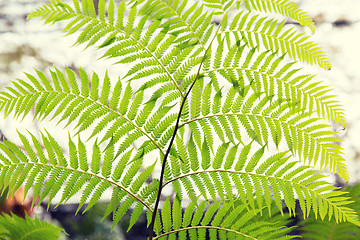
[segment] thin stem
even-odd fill
[[[150,211],[152,212],[151,206],[145,203],[145,201],[143,200],[137,195],[115,181],[94,173],[84,171],[79,169],[71,168],[65,166],[55,165],[48,163],[28,162],[21,162],[17,163],[12,163],[6,166],[33,165],[42,166],[46,166],[52,168],[65,169],[63,170],[77,172],[81,174],[86,174],[92,177],[95,177],[107,182],[108,182],[113,185],[120,188],[123,192],[124,191],[130,196],[134,198]]]
[[[187,92],[182,101],[178,114],[174,131],[168,147],[163,159],[161,172],[158,190],[157,198],[155,204],[154,210],[152,214],[152,220],[149,229],[150,229],[149,240],[153,240],[154,232],[154,227],[155,223],[156,215],[160,201],[160,197],[161,195],[164,175],[166,162],[171,148],[177,133],[178,127],[179,129],[179,124],[183,108],[188,97],[197,79],[199,78],[200,74],[200,70],[205,59],[207,52],[211,45],[212,41],[211,42],[209,46],[206,50],[203,58],[201,62],[196,76],[188,91]]]
[[[152,214],[152,220],[149,229],[150,231],[149,236],[149,240],[153,240],[154,234],[154,228],[156,216],[158,208],[160,202],[160,198],[163,187],[163,181],[165,169],[165,167],[169,153],[177,133],[182,112],[183,108],[188,97],[193,87],[199,78],[201,68],[206,58],[208,52],[219,31],[223,21],[228,13],[233,7],[233,5],[224,15],[216,30],[216,31],[209,45],[206,49],[201,62],[198,69],[196,76],[185,95],[182,101],[178,114],[174,131],[168,147],[163,159],[162,163],[162,167],[161,171],[159,184],[157,198],[155,204],[154,210]]]
[[[21,97],[26,98],[27,96],[34,95],[37,93],[51,93],[60,94],[64,95],[64,98],[71,95],[77,97],[77,98],[81,98],[86,101],[88,101],[101,107],[106,108],[108,111],[113,113],[122,118],[129,123],[134,126],[135,129],[139,131],[149,139],[158,149],[161,153],[163,155],[165,154],[164,153],[162,149],[148,133],[137,125],[124,115],[121,114],[117,111],[99,102],[83,96],[77,94],[71,93],[65,93],[60,91],[52,90],[38,90],[40,91],[29,92],[20,96],[14,96],[13,98],[9,98],[4,101],[9,101],[15,99],[17,99]],[[53,119],[55,116],[54,114]],[[45,114],[44,117],[46,116]]]
[[[152,214],[152,220],[149,229],[150,229],[149,238],[151,240],[153,239],[154,231],[154,226],[157,212],[160,200],[162,189],[164,175],[166,162],[172,145],[176,135],[179,125],[179,123],[182,111],[183,108],[188,94],[186,94],[182,102],[178,115],[174,131],[169,145],[163,159],[161,172],[158,190],[157,198],[155,204],[154,210]]]

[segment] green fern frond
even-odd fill
[[[235,37],[235,41],[243,41],[251,48],[262,46],[275,53],[288,54],[292,59],[301,61],[310,64],[315,64],[327,70],[331,68],[330,62],[317,44],[313,42],[308,41],[309,36],[304,33],[298,33],[293,27],[283,31],[284,22],[278,24],[277,20],[262,18],[258,15],[251,14],[251,12],[242,11],[236,15],[232,21],[231,25],[226,27],[218,33],[225,36],[226,38]]]
[[[96,141],[90,155],[84,144],[79,137],[77,145],[69,137],[69,157],[65,157],[60,150],[57,141],[48,133],[42,135],[42,139],[45,149],[42,149],[38,140],[31,134],[32,143],[23,135],[19,133],[19,136],[24,146],[25,151],[20,150],[16,145],[8,141],[4,141],[0,146],[1,151],[0,158],[1,163],[0,172],[0,179],[4,184],[5,187],[9,186],[9,192],[14,193],[20,186],[24,184],[24,191],[26,195],[33,186],[33,199],[39,197],[41,201],[48,197],[48,207],[58,194],[62,195],[58,205],[66,202],[77,193],[81,192],[80,202],[77,211],[87,202],[89,202],[84,212],[93,206],[99,199],[104,191],[112,187],[114,196],[109,203],[110,208],[105,214],[114,213],[114,227],[123,216],[122,212],[129,210],[122,204],[117,208],[122,198],[126,197],[126,201],[131,205],[132,203],[141,204],[142,208],[146,208],[152,211],[151,205],[155,199],[151,196],[155,182],[150,185],[144,184],[153,171],[154,164],[139,172],[142,162],[142,158],[135,158],[131,150],[119,156],[121,157],[115,160],[114,151],[114,146],[108,147],[102,155]],[[16,178],[11,177],[13,172],[17,172]],[[140,206],[137,206],[135,211],[139,211]],[[91,161],[86,156],[91,155]],[[32,146],[36,149],[36,155]],[[60,193],[62,185],[64,187]],[[28,152],[29,158],[26,155]],[[127,171],[124,170],[129,167]]]
[[[255,212],[247,212],[246,207],[237,201],[233,203],[227,202],[221,203],[219,202],[209,203],[205,201],[197,206],[191,202],[182,214],[181,210],[181,200],[176,196],[171,204],[168,198],[164,203],[161,213],[161,221],[162,231],[153,239],[205,239],[207,235],[211,239],[269,239],[283,239],[282,235],[292,230],[289,228],[280,229],[283,225],[280,223],[285,223],[286,219],[282,218],[258,220]],[[288,239],[292,239],[298,236],[288,236]]]
[[[203,2],[204,6],[205,6],[209,8],[214,9],[213,13],[216,15],[220,15],[223,14],[229,10],[229,8],[233,6],[234,4],[234,2],[238,2],[240,1],[228,0],[230,1],[216,0],[203,0],[204,4]]]
[[[240,45],[234,44],[227,52],[226,56],[219,56],[212,64],[211,60],[208,65],[201,74],[207,75],[212,78],[216,75],[216,79],[225,78],[234,88],[243,87],[247,84],[251,84],[254,91],[260,92],[264,92],[269,96],[277,95],[279,98],[292,99],[297,102],[296,108],[300,110],[307,108],[309,112],[316,112],[318,116],[328,120],[337,122],[345,126],[346,124],[344,114],[344,110],[339,106],[339,102],[328,87],[318,82],[313,81],[314,75],[298,75],[300,69],[293,68],[294,63],[289,63],[284,66],[279,66],[279,63],[283,61],[284,56],[278,58],[275,53],[264,52],[260,54],[254,54],[255,49],[251,50],[251,54],[245,50],[245,45]],[[246,59],[243,57],[244,62],[241,66],[236,62],[243,58],[239,56],[246,56]]]
[[[165,27],[168,28],[169,33],[172,34],[180,35],[176,41],[180,43],[184,41],[190,41],[198,43],[204,51],[207,43],[214,27],[211,23],[213,13],[208,13],[204,11],[202,6],[197,7],[197,3],[190,5],[187,0],[185,1],[175,1],[171,2],[162,0],[157,0],[155,1],[147,1],[141,9],[140,13],[146,15],[151,15],[151,19],[159,19],[172,18],[166,23]],[[136,1],[140,3],[145,1]]]
[[[295,203],[296,195],[299,200],[301,208],[305,217],[310,215],[310,207],[317,217],[318,213],[323,220],[327,214],[330,219],[332,215],[337,222],[345,221],[354,223],[358,222],[356,212],[345,206],[351,200],[343,192],[335,191],[337,188],[324,180],[326,176],[308,166],[300,166],[298,162],[288,160],[290,156],[285,152],[279,153],[264,160],[262,157],[264,153],[265,147],[258,149],[253,154],[249,154],[251,148],[251,143],[242,148],[238,146],[232,146],[228,143],[221,144],[214,155],[200,156],[197,154],[192,158],[202,159],[201,170],[198,165],[194,171],[191,167],[193,164],[184,152],[186,147],[182,145],[182,141],[178,140],[175,147],[178,153],[183,153],[183,155],[179,155],[180,161],[173,157],[171,166],[172,178],[168,178],[164,186],[177,181],[181,182],[185,186],[193,186],[191,193],[196,192],[194,186],[199,191],[202,197],[209,200],[209,193],[212,200],[219,200],[234,199],[234,196],[241,201],[244,206],[253,210],[267,208],[271,215],[271,203],[273,199],[283,215],[282,204],[283,199],[289,211],[290,216],[295,214]],[[203,147],[200,152],[209,152],[205,141]],[[174,188],[175,193],[183,194],[178,191]],[[191,195],[191,199],[198,199]]]
[[[251,9],[257,10],[255,11],[272,12],[277,13],[287,17],[290,17],[295,20],[300,24],[307,27],[313,32],[315,31],[315,24],[307,13],[301,9],[294,3],[288,0],[245,0],[245,4],[247,8],[250,12]]]
[[[315,240],[330,239],[334,240],[337,239],[358,239],[360,235],[359,221],[351,223],[345,222],[338,223],[333,219],[326,219],[322,221],[317,221],[317,215],[311,214],[309,218],[304,221],[300,224],[302,227],[302,231],[301,236],[305,239],[311,239]],[[352,208],[358,213],[360,212],[360,204],[359,206],[360,199],[360,185],[358,184],[354,186],[346,187],[344,190],[349,192],[352,201],[354,201],[348,205]]]
[[[78,86],[75,74],[72,70],[66,68],[67,77],[61,72],[57,68],[55,72],[50,70],[51,78],[46,78],[42,73],[38,72],[39,79],[29,74],[27,76],[31,83],[20,80],[7,89],[13,94],[2,93],[2,99],[0,108],[5,110],[5,116],[13,112],[15,117],[24,116],[30,113],[31,107],[35,105],[35,114],[39,119],[51,116],[60,118],[59,123],[67,119],[66,126],[77,121],[76,128],[79,133],[93,126],[90,138],[102,132],[105,133],[100,142],[113,138],[115,142],[129,132],[135,133],[131,136],[137,137],[127,141],[130,142],[140,137],[146,136],[156,148],[162,152],[162,147],[159,146],[151,134],[158,138],[159,134],[152,134],[152,131],[155,127],[153,122],[160,118],[158,109],[164,117],[171,108],[170,106],[160,107],[151,113],[152,107],[148,104],[143,104],[143,91],[138,92],[129,107],[130,99],[133,95],[133,91],[130,85],[123,89],[120,78],[117,82],[114,89],[112,90],[109,77],[105,75],[104,79],[101,84],[98,75],[94,72],[91,80],[82,69],[80,72],[80,77],[81,87]],[[149,123],[144,125],[146,118],[155,118]],[[172,118],[168,118],[171,122],[167,121],[170,126],[176,120]],[[142,115],[135,118],[137,111],[143,111]],[[69,80],[71,89],[67,87]],[[30,99],[32,100],[28,102],[23,99]],[[99,86],[102,85],[101,92]]]
[[[0,215],[0,238],[6,240],[31,239],[44,239],[55,240],[59,239],[61,231],[65,231],[62,228],[56,227],[48,222],[42,221],[37,218],[31,218],[26,214],[25,219],[17,216],[13,214],[11,216],[7,214]]]
[[[216,92],[214,96],[212,106],[212,113],[189,120],[181,124],[180,129],[188,124],[195,136],[205,136],[205,139],[212,142],[211,129],[213,129],[216,135],[223,142],[229,141],[234,143],[236,138],[240,138],[239,142],[241,142],[241,136],[237,135],[232,131],[227,131],[227,129],[241,129],[241,125],[249,137],[262,144],[264,144],[271,140],[277,146],[285,139],[288,149],[310,164],[315,166],[319,161],[321,168],[329,167],[331,171],[340,175],[347,181],[349,176],[342,155],[342,148],[333,142],[341,141],[334,137],[329,137],[329,134],[334,136],[335,132],[329,131],[329,125],[323,124],[321,120],[313,117],[308,120],[305,119],[312,114],[304,112],[294,112],[295,104],[290,102],[262,95],[256,92],[245,95],[238,93],[230,98],[236,99],[230,105],[224,106],[230,101],[220,101],[221,92]],[[220,108],[226,108],[227,113],[219,112]],[[208,108],[208,103],[204,103],[206,104],[200,108]],[[199,147],[201,145],[199,141],[195,141]],[[251,86],[246,86],[247,92]],[[209,122],[208,126],[202,122]]]
[[[168,63],[162,54],[164,50],[170,48],[177,34],[174,33],[168,34],[167,24],[160,26],[161,20],[153,21],[146,31],[145,26],[149,19],[144,15],[135,28],[135,20],[139,15],[137,8],[135,3],[130,9],[127,24],[124,23],[125,9],[125,3],[123,0],[116,8],[113,0],[109,1],[108,6],[101,0],[98,6],[99,15],[97,16],[93,11],[89,11],[87,6],[94,3],[90,1],[82,1],[74,0],[75,5],[74,8],[63,2],[59,1],[53,1],[40,7],[29,15],[28,18],[40,17],[44,19],[46,23],[53,23],[72,19],[64,29],[69,35],[81,30],[81,33],[76,41],[76,44],[88,43],[87,47],[97,44],[100,49],[106,47],[108,50],[104,53],[103,57],[115,57],[119,59],[117,63],[128,63],[137,60],[143,60],[138,64],[129,70],[128,76],[138,73],[131,78],[138,79],[148,77],[157,73],[167,76],[167,81],[172,82],[175,89],[182,93],[178,87],[177,81],[167,68],[164,63]],[[188,45],[174,50],[170,56],[175,57],[185,49],[194,45]],[[164,29],[160,33],[156,32],[159,27]],[[145,65],[148,67],[144,69],[140,68]],[[152,65],[151,71],[147,68]],[[104,12],[108,13],[106,18]],[[152,38],[153,34],[157,36]],[[150,61],[151,65],[147,65]]]
[[[99,0],[95,6],[93,0],[73,0],[71,4],[56,0],[52,0],[30,14],[28,18],[41,17],[46,24],[64,21],[68,24],[62,29],[69,35],[77,33],[76,45],[84,44],[85,48],[95,46],[103,53],[102,57],[114,59],[117,64],[127,64],[127,74],[113,82],[107,73],[101,78],[95,73],[89,75],[82,69],[76,72],[68,68],[50,70],[50,76],[36,70],[36,75],[26,74],[27,80],[16,80],[0,94],[0,108],[6,117],[13,112],[15,118],[23,118],[33,110],[34,118],[54,120],[75,130],[78,140],[69,134],[68,147],[63,147],[47,132],[40,132],[40,140],[30,133],[28,137],[19,133],[23,149],[4,139],[0,145],[0,180],[12,195],[22,184],[26,195],[32,190],[34,199],[47,200],[49,207],[56,197],[61,205],[77,194],[81,194],[77,214],[87,202],[84,212],[88,211],[106,191],[112,191],[111,198],[103,218],[112,215],[114,227],[126,214],[130,212],[128,231],[135,225],[142,213],[146,210],[151,239],[291,239],[298,236],[285,236],[292,228],[285,228],[288,216],[294,216],[297,201],[305,217],[313,216],[332,221],[359,224],[357,212],[348,206],[352,201],[347,195],[325,180],[325,175],[312,167],[328,168],[348,181],[349,177],[339,140],[326,122],[337,122],[345,126],[344,110],[331,89],[309,75],[301,74],[293,62],[286,63],[285,57],[330,69],[330,62],[318,46],[309,40],[309,36],[292,28],[284,29],[284,22],[254,14],[254,11],[272,12],[291,18],[314,31],[314,25],[309,16],[289,0],[244,0],[245,9],[233,15],[230,11],[242,8],[241,1],[227,0],[206,0],[192,4],[186,0],[125,1]],[[145,163],[145,158],[155,153],[163,162],[160,180],[153,177],[153,172],[158,160],[157,156]],[[162,200],[162,188],[172,186],[173,194]],[[275,148],[286,151],[268,156],[268,150]],[[89,142],[87,146],[83,140],[84,132]]]

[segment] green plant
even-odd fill
[[[41,140],[30,133],[26,136],[19,133],[25,152],[8,140],[0,145],[2,151],[0,180],[13,191],[25,183],[25,193],[33,187],[34,199],[40,196],[40,203],[47,197],[49,204],[63,187],[60,203],[64,203],[76,193],[82,191],[78,211],[88,201],[85,212],[94,205],[106,189],[112,188],[112,196],[104,217],[113,214],[114,227],[128,210],[132,210],[129,229],[134,225],[143,211],[147,211],[150,239],[187,239],[204,239],[207,233],[211,239],[226,238],[275,239],[287,234],[292,228],[285,228],[286,220],[272,214],[274,203],[282,215],[284,202],[291,217],[295,214],[295,199],[298,198],[305,218],[312,212],[322,219],[326,217],[359,225],[357,213],[347,206],[349,198],[324,179],[325,175],[313,168],[328,169],[347,180],[348,176],[341,148],[328,122],[336,122],[346,126],[342,107],[330,89],[311,75],[302,74],[298,62],[313,64],[329,70],[331,64],[317,44],[308,40],[309,36],[275,19],[254,14],[258,12],[273,13],[291,18],[314,31],[314,24],[308,15],[288,0],[203,1],[192,4],[187,1],[163,0],[119,2],[99,0],[96,9],[92,0],[74,1],[71,5],[57,0],[53,0],[29,14],[30,18],[41,17],[45,23],[68,21],[64,29],[68,34],[80,33],[75,43],[98,47],[104,58],[115,59],[116,64],[130,64],[127,74],[114,81],[106,74],[102,79],[95,73],[88,74],[82,69],[77,73],[66,67],[64,71],[54,68],[48,76],[37,70],[37,76],[26,74],[28,80],[17,80],[1,94],[1,108],[7,116],[13,112],[15,118],[25,117],[34,106],[36,118],[63,121],[75,131],[77,140],[69,134],[67,155],[48,132],[41,132]],[[171,187],[173,192],[162,202],[162,189]],[[161,166],[161,176],[153,175],[155,165]],[[289,235],[281,239],[290,239],[295,236]],[[157,214],[161,202],[161,215]],[[148,157],[158,153],[158,158]],[[135,141],[139,147],[133,147]]]
[[[60,233],[63,229],[54,226],[44,221],[41,221],[35,217],[34,219],[33,219],[26,215],[24,219],[15,215],[11,216],[7,214],[3,214],[5,215],[0,215],[0,239],[5,240],[29,240],[34,239],[32,240],[45,239],[54,240],[59,239]]]
[[[301,228],[302,232],[301,235],[303,239],[322,240],[330,240],[355,239],[353,240],[359,239],[360,235],[360,228],[357,226],[348,222],[344,222],[338,223],[333,219],[330,220],[318,221],[312,213],[309,218],[299,224],[303,227]],[[355,210],[358,214],[360,211],[360,184],[353,186],[347,186],[344,190],[348,191],[352,201],[354,201],[348,206]]]

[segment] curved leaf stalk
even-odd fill
[[[251,116],[260,117],[266,119],[275,120],[283,124],[291,127],[302,133],[307,135],[312,142],[319,144],[320,149],[325,152],[323,154],[326,158],[330,155],[330,164],[326,159],[320,161],[321,168],[325,168],[330,166],[330,170],[334,173],[337,173],[347,181],[348,181],[349,177],[349,173],[344,165],[344,159],[340,157],[334,153],[332,153],[333,149],[326,146],[327,143],[321,143],[320,141],[305,130],[296,125],[287,122],[281,119],[273,118],[272,116],[268,116],[251,113],[223,113],[221,114],[214,114],[206,116],[195,118],[181,124],[179,127],[180,128],[190,123],[212,118],[220,117],[233,116]],[[300,150],[298,153],[300,156],[303,155],[305,156]],[[304,162],[306,161],[307,157],[304,157]],[[314,166],[317,160],[315,159]],[[313,162],[310,159],[309,162]]]
[[[38,93],[47,93],[64,94],[64,98],[68,96],[72,96],[83,99],[83,100],[88,101],[99,106],[100,107],[105,108],[110,112],[116,114],[118,117],[122,118],[136,129],[139,131],[150,140],[152,144],[157,147],[157,148],[163,156],[164,154],[163,149],[159,146],[155,140],[145,131],[138,126],[132,121],[125,116],[116,111],[108,106],[99,102],[86,97],[82,96],[78,94],[70,93],[65,93],[58,91],[52,90],[54,91],[48,90],[44,90],[42,91],[38,91]],[[35,93],[30,93],[28,94],[21,96],[25,98],[28,96],[35,95]],[[5,106],[1,104],[0,109],[4,107]]]
[[[246,175],[256,177],[260,177],[284,181],[302,188],[307,190],[320,199],[322,200],[320,201],[326,202],[333,208],[337,209],[340,213],[346,216],[347,214],[344,209],[339,209],[336,201],[332,202],[332,201],[316,191],[316,189],[313,189],[308,186],[310,185],[305,185],[292,180],[270,175],[268,176],[261,174],[243,171],[238,171],[223,169],[215,169],[213,170],[205,170],[188,173],[177,177],[167,181],[168,182],[164,183],[163,188],[167,185],[175,181],[181,180],[183,178],[191,177],[191,176],[200,174],[213,173],[224,173],[233,174]],[[305,215],[305,213],[306,209],[303,209]],[[281,206],[278,207],[281,208]],[[356,221],[353,222],[356,223]],[[295,216],[295,211],[294,214]]]
[[[226,17],[229,12],[235,5],[235,3],[224,15],[217,29],[215,34],[206,50],[200,63],[196,76],[194,80],[190,86],[183,99],[178,114],[173,134],[166,152],[163,159],[162,163],[162,167],[160,177],[158,192],[157,198],[155,204],[154,210],[152,216],[152,220],[149,228],[150,232],[149,236],[149,240],[153,240],[154,230],[155,221],[158,208],[160,202],[160,198],[163,186],[163,182],[166,164],[169,154],[177,133],[182,112],[183,109],[186,101],[190,93],[198,79],[199,79],[200,75],[201,68],[205,60],[207,54],[212,45],[212,44],[216,37],[219,31],[223,21]]]
[[[98,174],[93,173],[84,171],[83,170],[75,169],[63,166],[48,164],[30,162],[32,163],[23,162],[19,162],[21,163],[15,163],[7,166],[30,165],[48,167],[60,169],[62,169],[88,175],[92,177],[95,177],[109,183],[114,186],[118,187],[129,195],[134,198],[144,206],[150,211],[151,211],[152,213],[153,209],[135,194],[134,194],[130,191],[121,185],[116,182],[109,179]]]

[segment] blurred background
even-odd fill
[[[296,2],[314,19],[316,26],[316,31],[312,39],[320,44],[331,60],[332,68],[329,72],[316,67],[304,66],[305,71],[318,74],[317,79],[323,81],[334,88],[345,108],[348,123],[347,128],[343,130],[337,126],[333,127],[341,131],[339,136],[345,140],[340,143],[345,150],[350,173],[350,184],[360,183],[360,42],[360,0],[303,0]],[[44,26],[36,19],[26,21],[26,15],[47,0],[0,0],[0,91],[16,78],[24,78],[23,72],[34,73],[34,68],[44,71],[53,66],[62,67],[66,65],[76,70],[81,67],[88,71],[94,71],[103,76],[106,69],[109,69],[110,75],[116,75],[121,74],[121,67],[114,65],[104,60],[96,61],[98,54],[90,49],[84,50],[82,46],[71,47],[75,41],[74,36],[64,38],[60,25]],[[77,207],[75,198],[69,204],[60,206],[47,213],[43,207],[35,210],[42,218],[49,219],[62,224],[73,239],[144,239],[145,219],[140,220],[140,225],[134,227],[126,237],[122,234],[126,229],[126,224],[123,220],[111,234],[111,220],[105,220],[99,225],[106,202],[106,195],[103,204],[99,204],[86,214],[73,216]],[[32,117],[26,118],[21,122],[0,117],[0,135],[14,142],[18,141],[16,129],[35,132],[39,129],[48,129],[55,125],[32,121]],[[7,209],[31,212],[26,202],[21,204],[22,195],[21,191],[11,200],[1,199],[0,204]],[[58,134],[66,133],[57,128]]]

